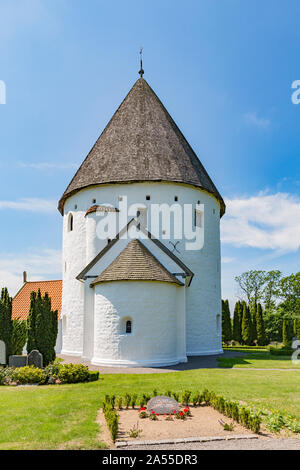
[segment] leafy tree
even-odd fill
[[[275,306],[275,299],[278,297],[279,293],[279,282],[282,275],[282,273],[278,270],[272,270],[267,273],[266,278],[266,283],[263,291],[265,308],[267,310],[274,310]]]
[[[250,310],[245,301],[243,304],[243,308],[242,329],[242,340],[243,344],[247,345],[251,345],[252,343],[252,326]]]
[[[27,338],[27,324],[26,320],[14,319],[12,322],[11,348],[11,354],[20,355],[22,354],[24,346],[25,346]]]
[[[261,346],[263,346],[267,344],[266,338],[264,324],[262,307],[260,303],[257,304],[256,318],[257,338],[257,344]]]
[[[275,312],[265,312],[263,317],[266,337],[268,343],[273,342],[281,342],[282,340],[282,329],[284,312],[281,310],[279,310]]]
[[[242,315],[243,311],[242,309],[242,305],[240,301],[237,301],[235,305],[234,311],[233,324],[233,339],[239,343],[243,342],[242,341]]]
[[[6,346],[6,350],[7,362],[10,354],[11,356],[11,346],[12,324],[12,298],[9,296],[7,288],[3,288],[1,291],[0,306],[0,339],[3,340]]]
[[[300,272],[283,278],[279,282],[279,296],[284,302],[280,306],[288,313],[295,315],[300,314]]]
[[[222,338],[223,342],[227,342],[231,340],[232,338],[232,331],[230,313],[229,304],[228,300],[222,300]]]
[[[267,279],[267,272],[260,270],[250,270],[252,271],[245,272],[240,275],[235,277],[235,279],[239,286],[239,288],[243,296],[246,296],[249,305],[253,303],[254,304],[258,302],[262,298],[265,284]]]

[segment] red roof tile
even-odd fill
[[[18,292],[14,298],[12,302],[12,318],[27,319],[29,311],[30,303],[30,295],[32,291],[38,292],[39,288],[43,296],[47,292],[51,300],[52,310],[58,310],[58,317],[60,318],[61,309],[62,293],[62,280],[53,280],[51,281],[40,281],[26,282],[23,286]]]

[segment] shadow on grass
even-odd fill
[[[233,368],[236,366],[245,367],[249,367],[267,369],[278,369],[282,368],[291,369],[295,368],[291,360],[291,356],[276,356],[269,353],[250,353],[243,357],[238,356],[236,357],[218,357],[217,359],[219,368]]]

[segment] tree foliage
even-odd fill
[[[231,340],[232,338],[232,330],[230,314],[229,301],[227,300],[222,300],[222,340],[223,342],[227,342]]]
[[[47,293],[43,298],[39,289],[37,294],[33,292],[31,295],[30,310],[28,321],[28,339],[27,348],[28,354],[32,349],[37,349],[43,356],[43,363],[45,366],[55,359],[55,347],[58,329],[58,316],[57,311],[51,311],[51,300]]]
[[[243,308],[242,329],[242,343],[246,345],[251,345],[253,340],[252,333],[252,324],[250,310],[249,305],[248,307],[245,301],[243,304]]]
[[[264,323],[263,316],[263,312],[262,307],[260,303],[257,304],[256,317],[256,321],[257,339],[257,343],[259,346],[263,346],[267,344],[267,340],[266,339]]]
[[[233,322],[233,339],[239,343],[243,342],[242,341],[242,323],[243,309],[242,304],[239,300],[235,305],[234,311]]]
[[[11,356],[11,346],[12,324],[12,299],[9,295],[7,288],[6,287],[1,289],[0,308],[0,339],[6,344],[6,350],[7,362],[10,354]]]

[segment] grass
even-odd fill
[[[168,390],[182,392],[187,389],[197,391],[206,387],[229,398],[238,400],[271,410],[277,409],[284,414],[288,413],[300,419],[300,396],[298,392],[300,385],[300,374],[296,371],[242,371],[215,369],[197,369],[199,370],[160,374],[104,374],[99,381],[90,383],[58,386],[0,387],[0,449],[102,449],[104,445],[101,441],[101,434],[96,419],[97,413],[105,394],[122,395],[135,392],[140,395],[145,392],[151,394],[155,388],[162,394]]]
[[[268,352],[252,352],[243,350],[242,352],[247,352],[247,354],[243,356],[228,358],[218,358],[219,367],[226,368],[252,368],[275,369],[300,369],[300,363],[296,364],[293,363],[290,356],[278,356],[272,355]]]

